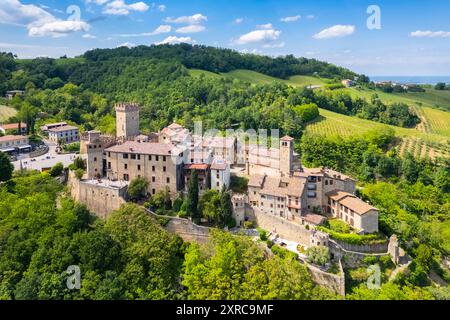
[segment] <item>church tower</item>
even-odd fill
[[[139,105],[132,103],[120,103],[115,105],[116,115],[116,138],[122,138],[126,140],[131,140],[139,135],[139,112],[140,108]]]
[[[282,176],[291,176],[293,173],[293,163],[294,159],[293,152],[293,144],[294,140],[292,137],[286,136],[280,139],[280,172]]]

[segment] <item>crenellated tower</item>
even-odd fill
[[[138,104],[132,103],[120,103],[115,105],[116,117],[116,137],[127,140],[132,140],[140,134],[139,129],[139,112],[140,108]]]

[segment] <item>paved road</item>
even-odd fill
[[[48,141],[44,141],[49,147],[49,152],[46,154],[30,160],[29,155],[21,155],[18,160],[13,162],[16,171],[21,169],[21,161],[23,169],[28,169],[42,171],[42,169],[47,169],[53,167],[56,163],[61,162],[66,167],[72,163],[74,159],[78,156],[74,153],[60,155],[56,153],[56,144]]]

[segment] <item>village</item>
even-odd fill
[[[352,234],[359,236],[372,236],[379,239],[379,210],[357,196],[356,179],[329,168],[307,168],[303,166],[294,150],[294,139],[288,135],[271,142],[271,147],[242,135],[203,135],[190,131],[177,123],[173,123],[157,132],[143,135],[139,128],[140,106],[133,103],[120,103],[115,105],[116,117],[116,136],[108,135],[98,131],[88,131],[80,134],[77,127],[64,122],[48,123],[40,127],[46,138],[47,149],[37,159],[27,155],[32,149],[25,134],[24,124],[12,124],[1,127],[7,130],[17,127],[21,135],[7,135],[0,138],[2,151],[16,157],[15,170],[32,169],[46,172],[58,161],[68,168],[77,157],[83,160],[85,165],[81,175],[77,176],[70,170],[67,179],[68,190],[73,199],[85,205],[92,213],[105,220],[116,210],[129,201],[128,188],[134,179],[145,179],[148,183],[145,197],[150,199],[164,192],[170,195],[171,201],[187,194],[193,171],[198,177],[198,191],[201,195],[209,190],[224,191],[231,193],[233,228],[229,231],[267,238],[299,256],[303,261],[307,260],[306,249],[313,247],[329,248],[331,262],[320,268],[310,266],[316,282],[331,287],[334,291],[344,294],[345,290],[341,260],[344,255],[354,256],[349,262],[353,265],[368,255],[387,255],[397,264],[406,263],[401,259],[404,254],[395,237],[379,241],[375,244],[354,245],[333,239],[324,227],[335,221],[347,225]],[[207,242],[210,227],[206,224],[196,224],[187,217],[170,217],[166,229],[177,234],[187,241]],[[61,144],[80,143],[80,153],[60,153]],[[244,190],[233,192],[231,184],[236,178],[247,182]],[[341,271],[328,272],[333,265],[338,265]],[[149,214],[159,216],[147,207]]]

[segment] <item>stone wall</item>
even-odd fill
[[[71,195],[74,200],[83,204],[92,212],[100,218],[105,219],[114,211],[119,209],[121,205],[126,203],[125,199],[126,195],[126,188],[110,188],[80,181],[76,178],[73,172],[69,172],[68,182],[68,186]]]
[[[364,258],[369,256],[373,256],[377,257],[390,255],[387,250],[383,253],[369,253],[359,252],[347,250],[341,246],[338,242],[334,240],[329,240],[329,246],[330,252],[335,260],[341,261],[345,268],[354,268],[360,266]]]
[[[356,245],[336,240],[334,241],[341,246],[344,249],[348,251],[349,251],[372,254],[385,253],[389,252],[388,251],[388,241],[383,242],[385,243],[377,244]]]
[[[326,272],[315,266],[308,264],[306,264],[307,267],[313,281],[313,282],[334,292],[342,296],[345,296],[345,277],[341,262],[339,260],[340,273],[339,275]]]
[[[185,241],[190,242],[194,241],[200,243],[206,243],[209,236],[209,232],[210,228],[194,224],[193,222],[187,219],[176,217],[169,216],[157,215],[153,212],[145,208],[148,213],[157,218],[164,218],[170,221],[163,227],[169,232],[174,233],[178,235]]]
[[[257,210],[254,210],[254,213],[258,226],[270,232],[276,233],[283,239],[296,242],[306,246],[310,246],[310,242],[311,236],[312,231],[306,229],[302,226],[293,222],[287,220],[280,217],[270,215],[262,213]]]

